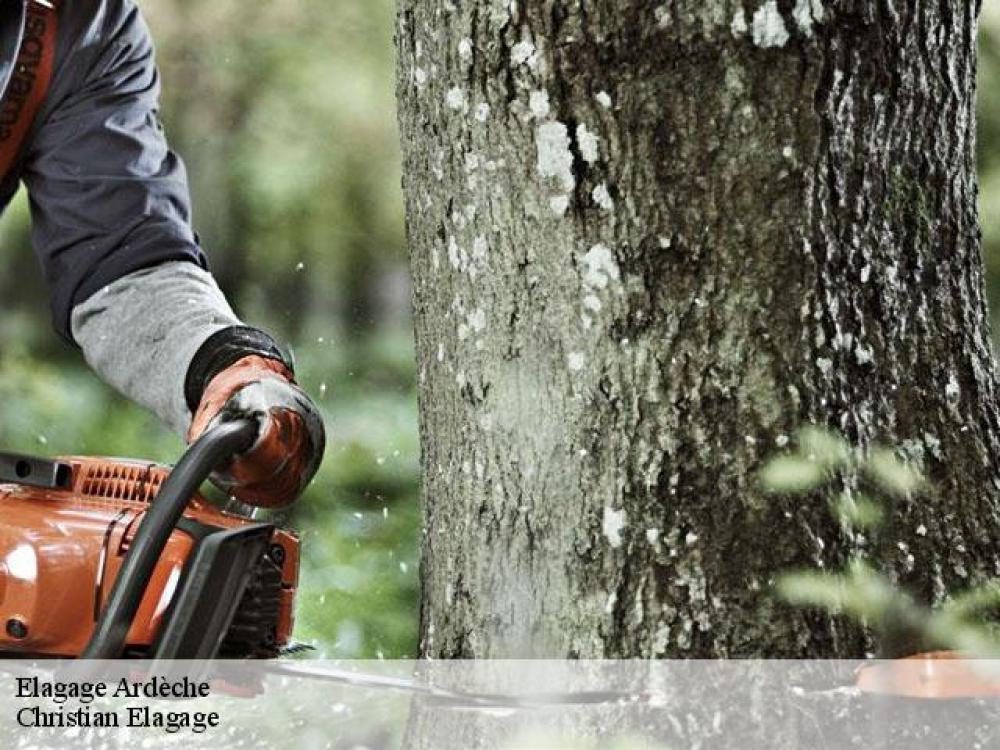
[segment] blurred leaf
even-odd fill
[[[845,440],[831,431],[821,427],[811,425],[802,428],[798,434],[799,450],[802,455],[813,460],[827,468],[835,468],[849,463],[851,458],[851,448]]]
[[[874,528],[881,524],[884,517],[884,512],[881,505],[863,495],[856,495],[846,490],[836,497],[831,503],[833,513],[843,524],[862,529]]]
[[[847,572],[842,574],[805,571],[787,574],[778,580],[778,591],[789,603],[823,608],[835,613],[845,613],[861,619],[876,621],[884,620],[890,612],[902,615],[914,613],[915,606],[909,596],[893,587],[891,583],[861,560],[855,559],[849,563]]]
[[[976,615],[982,615],[984,611],[1000,607],[1000,581],[994,581],[984,585],[956,595],[942,607],[942,611],[955,618],[966,618]]]
[[[820,463],[793,454],[772,458],[763,468],[760,475],[765,488],[772,492],[800,492],[815,488],[823,481],[826,473],[824,468]]]
[[[917,490],[922,486],[924,481],[920,472],[898,459],[892,450],[884,448],[873,448],[864,464],[865,470],[885,491],[892,493],[907,494]]]
[[[931,640],[947,648],[958,651],[968,657],[984,659],[1000,659],[1000,641],[990,629],[979,623],[971,622],[952,616],[950,612],[942,611],[930,615],[925,624],[925,631]]]
[[[777,588],[780,595],[791,604],[823,608],[836,613],[843,612],[847,599],[846,589],[847,583],[845,577],[839,574],[832,574],[807,571],[784,574],[779,580]]]

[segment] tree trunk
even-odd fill
[[[875,647],[865,629],[841,618],[788,608],[772,592],[776,575],[795,566],[838,568],[866,542],[839,528],[822,499],[767,495],[756,471],[804,422],[829,425],[861,447],[877,441],[899,447],[933,479],[935,492],[903,499],[893,507],[891,556],[881,562],[891,576],[929,602],[1000,571],[1000,417],[983,288],[973,155],[976,4],[958,0],[844,0],[547,1],[398,0],[398,88],[419,367],[424,512],[422,652],[437,657],[857,656]]]

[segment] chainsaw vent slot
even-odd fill
[[[78,492],[87,498],[130,501],[148,503],[155,498],[165,477],[164,472],[147,467],[107,463],[99,463],[84,466]]]
[[[225,637],[220,645],[219,656],[223,658],[273,658],[279,654],[279,646],[276,640],[276,624],[279,620],[281,607],[281,568],[266,554],[255,567]]]

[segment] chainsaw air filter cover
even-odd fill
[[[143,462],[78,457],[50,460],[0,454],[0,647],[1,651],[62,656],[79,656],[91,636],[139,524],[170,471],[167,467]],[[126,654],[167,658],[272,657],[289,641],[293,622],[293,603],[298,577],[299,550],[297,537],[288,531],[219,510],[197,494],[192,497],[157,562],[126,638]]]

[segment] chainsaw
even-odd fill
[[[198,490],[212,472],[254,443],[258,427],[253,419],[221,422],[191,445],[173,468],[141,461],[86,457],[48,459],[0,453],[0,657],[23,655],[104,659],[127,658],[171,659],[266,658],[277,656],[290,641],[299,564],[299,538],[288,530],[215,507]]]

